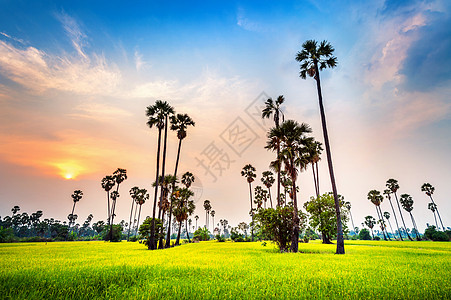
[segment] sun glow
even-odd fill
[[[68,162],[55,163],[54,165],[58,170],[58,174],[62,177],[67,180],[75,179],[78,176],[86,169],[76,162],[72,161],[68,161]]]
[[[69,179],[68,180],[73,178],[73,175],[68,173],[69,174],[65,174],[64,177],[65,179]]]

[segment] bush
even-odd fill
[[[139,234],[145,239],[144,244],[147,246],[149,246],[150,239],[152,226],[152,222],[153,218],[148,217],[139,228]],[[160,237],[164,238],[164,228],[161,220],[156,218],[155,219],[155,242],[157,242],[158,241]]]
[[[435,226],[429,226],[425,231],[424,236],[428,239],[434,241],[449,241],[450,239],[449,234],[448,236],[447,232],[437,231]]]
[[[111,242],[120,242],[122,238],[122,232],[123,228],[121,225],[117,224],[118,225],[113,225],[113,230],[112,235]],[[105,225],[104,229],[102,232],[102,234],[103,240],[108,241],[110,240],[110,226],[106,225]]]
[[[16,239],[16,237],[14,235],[13,229],[11,228],[6,228],[0,227],[0,243],[10,242],[14,242]]]
[[[226,241],[225,237],[218,234],[215,236],[215,237],[218,242],[225,242]]]
[[[359,235],[359,239],[362,240],[371,240],[371,238],[369,230],[365,228],[364,227],[361,231],[360,229]]]
[[[210,238],[210,233],[208,229],[206,228],[198,228],[194,233],[194,239],[195,239],[199,241],[208,241]]]

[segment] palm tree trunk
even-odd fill
[[[281,178],[281,164],[279,159],[280,151],[280,141],[278,141],[277,148],[277,169],[278,167],[277,173],[278,171],[277,180],[277,207],[280,207],[281,205],[280,196]],[[278,127],[278,125],[275,126]]]
[[[407,228],[404,221],[400,206],[397,196],[397,195],[398,194],[394,193],[396,201],[398,206],[399,212],[401,216],[401,219],[403,223],[406,234],[409,239],[409,240],[413,241],[413,239],[412,239],[407,231]]]
[[[378,214],[379,222],[380,222],[383,235],[384,240],[388,241],[387,240],[387,239],[385,235],[383,223],[382,217],[379,212],[378,207],[379,206],[376,206],[377,216]]]
[[[129,241],[130,233],[131,223],[132,219],[132,215],[134,206],[134,201],[135,203],[134,199],[132,199],[132,203],[130,216],[129,227],[127,237],[127,241]]]
[[[182,223],[180,220],[179,225],[177,238],[175,244],[176,246],[180,244],[179,240],[180,242],[181,231]]]
[[[355,230],[355,227],[352,216],[351,212],[349,209],[350,219],[351,217],[351,221],[353,228],[353,230],[356,234]]]
[[[392,204],[391,198],[389,197],[388,199],[393,212],[393,213],[395,220],[396,226],[397,224],[398,234],[399,236],[401,241],[403,241],[401,233],[397,220],[396,214],[394,208]]]
[[[293,200],[293,232],[292,236],[291,247],[290,248],[291,252],[297,253],[298,251],[299,228],[298,213],[297,199],[296,186],[296,179],[294,174],[295,170],[293,170],[289,173],[291,173]],[[294,168],[294,162],[292,157],[291,160],[291,167]]]
[[[313,176],[315,191],[317,199],[319,196],[317,185],[317,182],[315,172],[315,166],[313,162],[312,164],[312,168]]]
[[[115,209],[116,201],[118,199],[114,199],[116,200],[113,200],[111,216],[110,233],[110,241],[112,238],[113,226],[115,213]],[[117,186],[116,193],[118,193],[119,187],[120,184],[118,182]]]
[[[434,201],[432,197],[432,195],[430,195],[430,200],[431,198],[432,203],[434,203],[436,211],[440,221],[443,231],[445,231],[445,227],[444,226],[438,210],[438,208]],[[438,226],[437,227],[438,229]]]
[[[107,195],[108,207],[108,224],[110,227],[111,223],[111,218],[110,203],[109,191],[107,191]],[[111,229],[108,235],[110,240],[111,242]]]
[[[186,233],[188,240],[189,243],[191,243],[189,235],[189,234],[188,219],[185,220],[186,224],[185,222]]]
[[[162,233],[160,236],[158,244],[158,249],[164,249],[165,245],[164,247],[163,239],[163,232],[160,233]],[[165,214],[165,212],[163,209],[161,220],[163,224],[161,224],[164,225],[164,222],[163,222]],[[164,229],[163,225],[161,228],[161,231],[163,231],[163,227]]]
[[[161,175],[162,181],[164,181],[165,171],[166,152],[167,148],[167,142],[168,120],[168,116],[166,116],[164,134],[164,142],[162,158],[162,170]],[[161,213],[164,194],[164,188],[163,184],[161,184],[160,191],[160,202],[158,214],[158,218],[161,219]]]
[[[389,236],[385,226],[385,222],[383,216],[383,214],[381,210],[380,206],[378,206],[380,217],[380,219],[382,223],[381,223],[383,227],[382,232],[383,230],[384,237],[386,241],[387,239],[387,238],[391,241],[390,237]]]
[[[421,240],[420,235],[419,237],[419,233],[417,228],[416,223],[413,216],[411,212],[408,213],[410,214],[413,225],[416,232],[415,233],[417,240]]]
[[[74,202],[72,210],[71,215],[73,218],[74,209],[76,204],[75,200]],[[69,225],[69,229],[71,227],[70,223]],[[72,224],[72,221],[71,222]]]
[[[138,219],[136,228],[136,232],[139,232],[139,222],[140,218],[141,206],[142,206],[140,203],[139,208]]]
[[[251,216],[252,222],[253,224],[254,216],[252,201],[252,193],[251,182],[249,182],[250,198],[251,212]],[[251,237],[252,241],[254,241],[253,228],[253,226],[251,226]]]
[[[135,207],[135,210],[133,220],[133,224],[134,236],[138,235],[137,234],[135,225],[137,220],[136,218],[136,214],[138,209],[138,203]]]
[[[373,230],[374,229],[370,228],[371,230],[372,238],[374,241],[374,237]]]
[[[270,202],[271,208],[273,208],[272,198],[271,193],[270,187],[268,187],[268,191]]]
[[[171,226],[172,216],[172,212],[173,204],[171,200],[170,202],[170,206],[168,218],[168,227],[167,231],[166,240],[165,248],[170,248]],[[175,186],[175,182],[172,189],[174,192]]]
[[[394,234],[394,232],[390,221],[389,220],[388,218],[387,221],[388,222],[392,232],[394,238],[396,238]]]
[[[150,250],[154,250],[155,248],[155,221],[156,209],[158,192],[159,180],[160,151],[161,145],[161,133],[162,129],[159,128],[158,140],[157,153],[157,160],[156,165],[157,163],[156,174],[156,180],[154,197],[152,221],[150,240],[148,245],[148,249]]]
[[[323,104],[320,80],[319,70],[317,60],[314,61],[315,66],[317,87],[322,125],[324,139],[328,163],[329,171],[334,198],[336,215],[337,221],[337,245],[336,254],[345,254],[343,234],[342,223],[341,219],[340,206],[335,180],[334,174],[331,154],[329,141],[324,108]]]
[[[319,173],[318,162],[315,163],[316,169],[316,180],[317,192],[319,196],[321,194],[320,191]]]
[[[439,228],[438,225],[435,211],[433,211],[433,213],[436,225],[436,228]]]

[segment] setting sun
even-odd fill
[[[78,176],[83,172],[85,168],[83,167],[78,163],[74,161],[66,161],[68,162],[56,163],[54,165],[58,170],[58,174],[62,177],[67,180],[74,179]]]
[[[65,174],[64,177],[65,179],[69,179],[68,180],[73,178],[73,175],[71,174]]]

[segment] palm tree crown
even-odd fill
[[[250,164],[248,164],[244,166],[241,172],[241,176],[247,177],[246,178],[248,182],[249,183],[253,182],[256,177],[255,171],[256,171],[255,167],[254,167]]]
[[[151,129],[154,125],[155,126],[160,129],[163,129],[164,125],[165,118],[170,115],[174,114],[174,109],[170,105],[168,102],[160,100],[156,100],[155,104],[147,107],[146,112],[146,116],[149,118],[147,122],[147,124]]]
[[[171,126],[171,130],[177,131],[177,135],[178,139],[183,140],[186,136],[186,130],[188,126],[195,126],[195,122],[186,114],[178,114],[170,117]]]
[[[265,107],[262,111],[262,118],[270,118],[273,113],[274,115],[274,121],[277,128],[279,126],[280,118],[280,113],[282,116],[282,123],[284,120],[284,116],[282,111],[280,107],[283,103],[285,99],[284,99],[283,95],[280,95],[275,101],[271,98],[267,99],[265,102]]]
[[[337,63],[337,58],[333,56],[334,48],[330,43],[326,41],[322,41],[318,47],[318,42],[314,40],[308,40],[303,43],[301,51],[297,53],[296,57],[296,61],[301,62],[300,69],[300,77],[305,80],[307,75],[316,79],[316,74],[315,65],[317,64],[320,71],[326,68],[332,68],[336,67]]]

